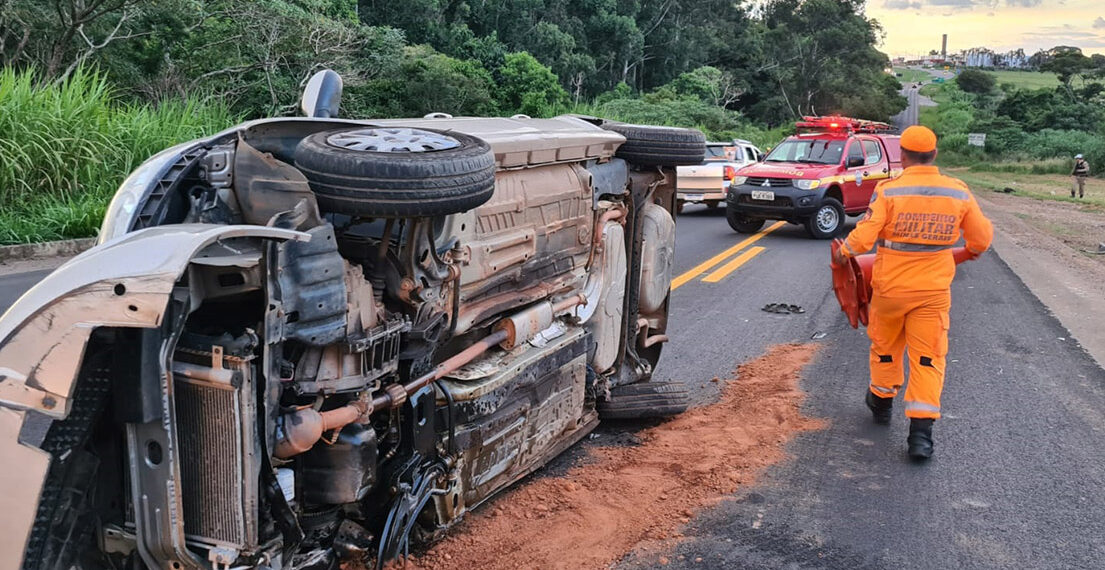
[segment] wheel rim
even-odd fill
[[[830,232],[836,229],[839,223],[839,216],[835,208],[828,206],[823,206],[818,212],[816,216],[816,222],[818,229],[824,232]]]
[[[460,141],[445,134],[413,128],[368,128],[334,134],[325,139],[330,146],[347,150],[369,152],[430,152],[454,149],[461,145]]]

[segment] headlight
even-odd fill
[[[794,186],[799,189],[808,190],[816,189],[820,184],[820,180],[816,179],[798,179],[794,181]]]
[[[143,200],[150,190],[153,182],[164,174],[168,167],[179,159],[183,151],[188,147],[194,145],[196,141],[192,141],[174,146],[157,154],[141,165],[125,179],[113,198],[107,210],[96,242],[100,244],[128,232]]]
[[[747,180],[748,177],[744,176],[736,176],[732,178],[731,183],[733,185],[739,185],[744,184]]]

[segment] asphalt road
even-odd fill
[[[810,240],[799,226],[784,225],[683,282],[672,294],[671,339],[656,373],[659,378],[678,378],[696,387],[700,403],[717,395],[713,377],[728,378],[738,363],[757,357],[776,343],[817,342],[823,346],[802,382],[809,396],[804,413],[827,420],[829,428],[800,435],[788,448],[790,459],[771,468],[758,483],[692,518],[666,568],[837,569],[960,568],[1101,568],[1105,553],[1105,374],[993,252],[962,267],[953,288],[951,342],[943,419],[936,423],[936,457],[926,465],[915,465],[905,458],[906,422],[898,409],[891,427],[875,426],[861,401],[867,385],[867,340],[863,331],[849,328],[830,290],[826,242]],[[678,221],[677,275],[686,272],[747,238],[730,231],[721,214],[690,205]],[[26,274],[0,278],[0,309],[42,275]],[[779,315],[760,310],[772,301],[802,305],[805,314]],[[744,253],[744,264],[728,263]]]
[[[899,129],[903,129],[909,126],[915,125],[919,123],[919,103],[918,99],[919,93],[919,89],[913,87],[913,83],[902,85],[901,94],[907,98],[907,107],[900,113],[892,117],[892,121]]]
[[[961,267],[954,285],[948,375],[943,404],[946,416],[935,425],[936,457],[926,465],[912,464],[904,454],[908,424],[898,408],[891,427],[873,425],[862,401],[867,382],[867,339],[863,330],[851,330],[831,293],[826,243],[810,240],[798,226],[786,225],[755,243],[765,249],[719,283],[691,280],[673,292],[672,338],[656,374],[698,384],[704,399],[711,394],[710,377],[727,375],[740,362],[759,355],[776,342],[820,342],[823,348],[802,382],[808,396],[805,414],[828,420],[829,428],[801,435],[787,448],[792,459],[771,469],[759,484],[693,518],[667,568],[843,569],[942,568],[1101,568],[1105,553],[1105,374],[993,252]],[[690,207],[678,221],[677,264],[681,273],[741,240],[718,215]],[[805,315],[776,315],[760,310],[769,301],[803,305]]]
[[[12,274],[0,275],[0,311],[4,311],[27,290],[51,272],[53,270],[47,269]]]

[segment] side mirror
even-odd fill
[[[846,164],[847,168],[859,167],[864,165],[864,158],[860,157],[849,157]]]
[[[343,82],[339,74],[328,69],[319,72],[312,76],[305,87],[301,103],[301,108],[305,116],[317,118],[329,118],[336,117],[338,113],[343,86]]]

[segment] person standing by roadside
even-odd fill
[[[894,397],[905,384],[905,415],[909,418],[908,455],[922,461],[933,454],[932,426],[941,415],[940,398],[944,382],[951,300],[950,286],[957,269],[952,250],[962,236],[972,258],[982,254],[992,244],[993,228],[964,182],[941,174],[934,163],[937,151],[935,133],[924,126],[911,126],[902,133],[900,141],[903,172],[899,177],[881,182],[876,188],[867,212],[837,250],[834,263],[840,265],[878,245],[872,278],[873,294],[869,304],[870,383],[864,399],[876,423],[889,424]],[[910,371],[907,384],[904,371],[907,353]]]
[[[1073,183],[1070,196],[1074,199],[1076,190],[1078,194],[1078,198],[1083,198],[1085,185],[1086,180],[1090,173],[1089,165],[1081,153],[1075,156],[1075,163],[1072,173]]]

